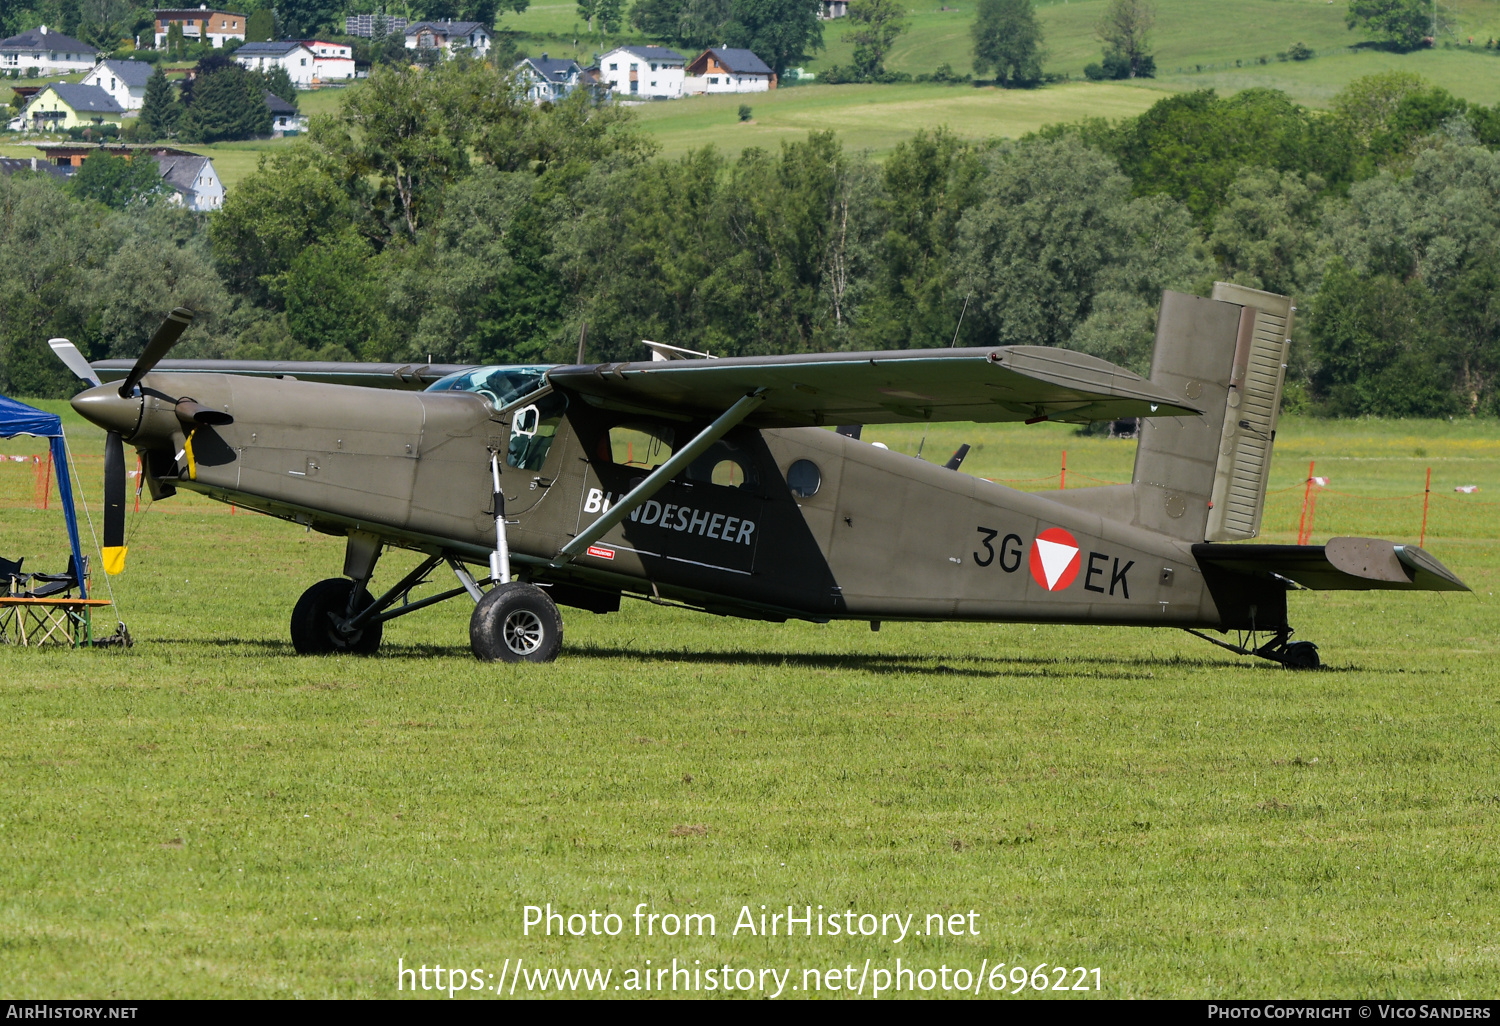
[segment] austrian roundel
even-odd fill
[[[1033,544],[1029,560],[1030,571],[1034,579],[1049,591],[1063,590],[1073,583],[1080,568],[1080,547],[1075,537],[1065,529],[1053,527],[1039,533]]]

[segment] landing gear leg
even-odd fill
[[[344,578],[332,578],[317,583],[305,591],[294,608],[291,619],[291,634],[294,650],[301,655],[331,654],[342,652],[364,655],[372,654],[379,648],[384,625],[378,620],[351,630],[348,625],[354,611],[367,609],[374,601],[363,585]]]
[[[472,614],[470,628],[471,648],[477,658],[483,661],[526,662],[550,662],[556,658],[562,643],[563,623],[556,606],[548,595],[536,586],[519,582],[498,584],[480,600]]]
[[[1292,631],[1291,627],[1283,627],[1275,631],[1270,639],[1261,644],[1255,644],[1264,634],[1254,631],[1240,633],[1239,644],[1232,644],[1191,629],[1186,631],[1211,643],[1242,655],[1253,655],[1276,662],[1289,669],[1298,670],[1313,670],[1321,667],[1317,644],[1305,641],[1291,642]]]

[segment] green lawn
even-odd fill
[[[337,541],[181,497],[129,519],[130,565],[113,590],[140,643],[128,653],[0,651],[0,946],[0,989],[34,997],[395,996],[397,961],[501,973],[503,966],[628,969],[681,963],[795,971],[787,993],[806,968],[1016,965],[1098,966],[1106,996],[1489,996],[1499,983],[1495,745],[1500,516],[1483,507],[1470,534],[1428,545],[1476,588],[1475,595],[1304,593],[1291,598],[1298,634],[1321,643],[1329,671],[1302,676],[1228,655],[1176,631],[1011,626],[747,624],[633,602],[611,617],[568,611],[565,655],[551,667],[481,667],[467,653],[465,607],[455,602],[393,622],[378,658],[295,659],[284,620],[299,591],[342,565]],[[1374,496],[1405,494],[1432,464],[1435,492],[1477,482],[1484,503],[1500,497],[1500,424],[1284,421],[1272,489],[1296,488],[1312,457],[1333,488]],[[1028,428],[934,427],[924,453],[938,459],[961,440],[978,444],[965,469],[1005,479],[1055,475],[1066,448],[1071,484],[1128,477],[1134,447],[1044,425]],[[977,936],[759,938],[729,933],[742,906],[878,913],[976,913]],[[31,467],[0,462],[0,539],[29,566],[61,566],[64,550],[57,513],[16,508],[30,492]],[[522,936],[522,907],[548,903],[565,910],[626,916],[620,938]],[[651,913],[714,913],[716,937],[630,937],[630,913],[643,901]],[[69,419],[91,502],[97,502],[99,434]],[[912,452],[921,430],[888,428],[870,434]],[[40,451],[20,438],[0,443],[4,454]]]
[[[884,153],[919,130],[945,126],[968,138],[1017,137],[1049,123],[1073,121],[1089,115],[1116,119],[1140,114],[1159,98],[1151,92],[1113,83],[1071,83],[1035,90],[1007,90],[944,85],[846,86],[804,85],[762,94],[689,98],[645,104],[636,108],[644,129],[660,142],[666,156],[711,144],[733,153],[749,146],[775,148],[782,140],[802,138],[811,130],[836,130],[847,149]],[[737,112],[741,103],[752,106],[753,123],[739,123]]]

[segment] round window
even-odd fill
[[[793,494],[799,498],[809,498],[816,494],[821,484],[821,473],[817,465],[808,460],[802,459],[792,463],[787,472],[787,482]]]

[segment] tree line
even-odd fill
[[[1307,110],[1272,90],[1172,95],[1133,120],[1060,125],[1018,141],[971,141],[942,129],[916,134],[882,160],[846,150],[830,132],[732,157],[709,148],[661,159],[625,108],[593,105],[581,94],[554,106],[532,107],[509,77],[482,63],[456,60],[431,69],[383,66],[332,115],[316,117],[306,142],[270,153],[211,216],[190,215],[133,192],[122,175],[97,175],[95,192],[20,173],[0,182],[0,391],[63,396],[74,388],[44,346],[49,335],[71,336],[92,359],[137,353],[164,307],[179,302],[201,311],[181,356],[498,363],[569,360],[586,321],[590,360],[641,359],[643,337],[724,355],[1007,344],[1063,345],[1146,371],[1162,288],[1206,293],[1216,278],[1295,295],[1299,308],[1288,402],[1334,414],[1500,413],[1500,110],[1471,106],[1413,76],[1389,73],[1352,83],[1328,112]]]

